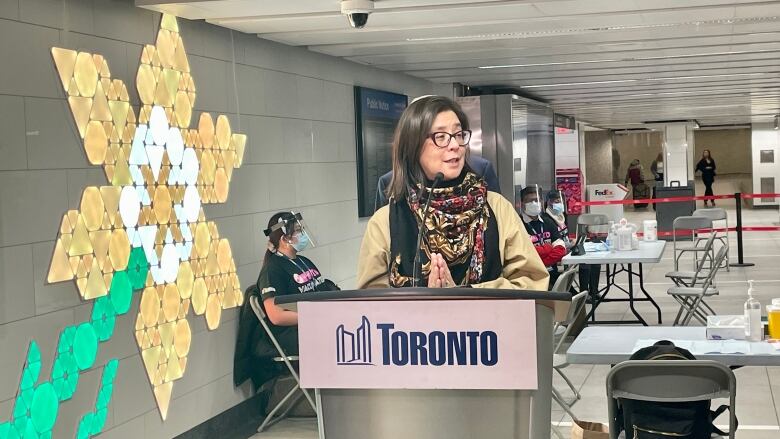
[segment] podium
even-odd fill
[[[553,353],[553,322],[565,317],[571,297],[568,293],[470,288],[431,289],[427,288],[400,288],[307,293],[275,297],[276,305],[299,312],[301,382],[305,388],[314,388],[317,402],[319,438],[324,439],[406,438],[447,439],[497,438],[550,439]]]

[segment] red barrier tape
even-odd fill
[[[763,194],[741,194],[741,198],[745,199],[766,198],[779,198],[780,194],[772,193],[767,193]]]
[[[572,202],[571,206],[588,206],[611,205],[617,205],[621,204],[625,205],[662,203],[691,201],[702,200],[711,200],[734,199],[735,195],[715,195],[711,196],[699,196],[671,197],[648,199],[614,200],[610,201],[588,201]],[[740,194],[741,199],[774,198],[780,198],[780,193],[764,193],[760,194]]]
[[[757,232],[780,231],[780,226],[742,226],[742,232]],[[737,232],[737,227],[730,227],[728,228],[722,227],[713,229],[714,232]],[[662,237],[673,236],[675,232],[669,231],[658,231],[656,236]],[[690,231],[686,230],[678,231],[677,236],[687,236],[691,235]],[[592,233],[592,235],[601,236],[606,236],[606,233]],[[709,229],[699,229],[700,233],[706,233],[710,231]],[[576,234],[569,234],[569,238],[572,240],[576,239]],[[637,232],[637,236],[642,237],[644,232]]]

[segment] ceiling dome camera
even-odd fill
[[[351,27],[359,29],[363,28],[367,23],[369,15],[374,9],[374,0],[341,0],[341,13],[347,17]]]

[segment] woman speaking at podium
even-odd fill
[[[393,177],[388,188],[389,204],[378,210],[369,221],[360,250],[357,285],[359,289],[419,286],[438,288],[471,286],[485,288],[547,290],[549,276],[511,203],[497,193],[488,191],[485,181],[472,172],[466,163],[471,132],[467,118],[458,104],[443,96],[426,96],[413,101],[400,117],[393,141]]]

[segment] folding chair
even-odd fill
[[[304,389],[300,387],[300,378],[295,368],[292,363],[299,360],[299,356],[290,356],[285,353],[272,332],[266,321],[266,315],[257,295],[247,291],[251,306],[262,327],[278,352],[279,356],[272,359],[276,362],[283,362],[296,382],[295,386],[286,394],[268,414],[256,431],[261,432],[288,416],[289,412],[293,409],[302,396],[306,398],[314,411],[317,412],[317,408],[315,403],[310,394]],[[279,416],[273,416],[286,405],[285,404],[298,391],[302,392],[294,398]]]
[[[569,409],[581,396],[569,378],[561,370],[569,365],[567,361],[565,353],[559,353],[572,328],[572,324],[584,308],[587,295],[587,291],[583,291],[575,295],[572,299],[566,319],[562,322],[556,322],[554,328],[554,338],[558,339],[554,344],[554,357],[553,368],[564,380],[575,396],[575,400],[571,403],[567,403],[557,389],[553,388],[553,399],[568,413],[573,416]],[[551,291],[558,292],[568,292],[578,271],[578,266],[572,266],[559,276]]]
[[[706,316],[716,314],[712,308],[708,305],[704,299],[719,294],[718,288],[711,287],[715,277],[722,264],[728,248],[724,246],[720,248],[714,260],[712,268],[699,286],[693,287],[672,287],[666,292],[671,296],[680,304],[680,308],[673,324],[674,325],[687,325],[694,316],[701,324],[706,324]]]
[[[708,233],[713,233],[712,226],[712,220],[706,217],[700,216],[682,216],[676,218],[673,222],[673,233],[674,267],[675,271],[679,270],[679,260],[686,252],[692,252],[696,255],[697,253],[702,251],[703,249],[696,237],[701,230],[705,230]],[[691,242],[683,244],[678,242],[678,236],[682,230],[691,232],[692,238]],[[699,258],[694,256],[694,262]]]
[[[586,214],[581,214],[577,219],[577,239],[583,233],[587,233],[589,227],[602,226],[607,226],[609,222],[609,217],[604,214],[598,214],[588,213]]]
[[[601,214],[585,213],[580,215],[577,219],[576,237],[575,242],[580,242],[580,235],[587,239],[590,228],[597,228],[606,235],[609,218],[606,214]],[[600,266],[597,264],[588,264],[582,266],[580,279],[574,279],[578,290],[582,291],[586,290],[590,291],[595,295],[598,291],[598,274],[594,275],[592,270],[600,271]]]
[[[566,319],[562,322],[556,323],[556,328],[560,327],[565,329],[558,340],[553,351],[554,358],[553,365],[554,370],[562,377],[575,396],[575,401],[582,397],[569,378],[565,374],[562,369],[566,368],[569,364],[565,351],[563,347],[572,329],[572,325],[580,314],[584,309],[587,295],[587,291],[583,291],[573,296]],[[568,404],[569,408],[574,404]]]
[[[708,208],[706,209],[698,209],[693,212],[693,216],[703,216],[709,218],[713,221],[713,227],[715,221],[723,221],[724,223],[725,232],[722,234],[715,232],[716,236],[716,239],[720,241],[722,245],[729,246],[728,214],[724,208]],[[727,271],[730,271],[729,266],[729,253],[727,252],[724,265]]]
[[[697,260],[693,271],[678,270],[667,272],[665,276],[673,281],[676,286],[687,287],[691,287],[695,286],[697,282],[707,276],[713,265],[712,254],[712,247],[716,238],[716,234],[709,234],[701,251],[704,255]],[[708,266],[710,268],[704,268]]]
[[[729,439],[735,439],[736,421],[735,399],[736,393],[736,379],[732,371],[726,366],[717,362],[708,360],[636,360],[623,362],[611,369],[606,380],[606,390],[608,402],[609,428],[610,439],[617,439],[621,428],[618,423],[617,414],[622,399],[662,402],[683,402],[707,400],[729,397]]]

